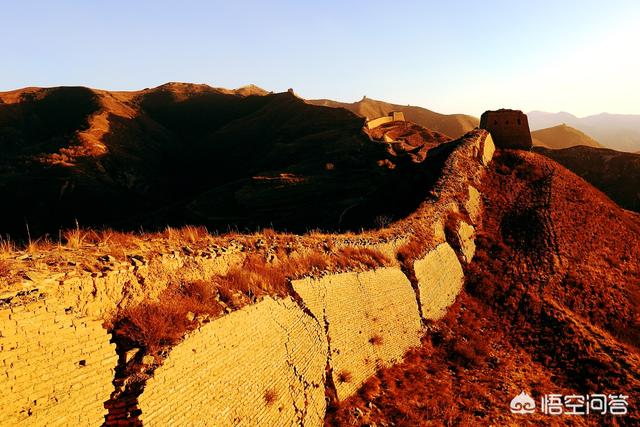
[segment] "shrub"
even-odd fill
[[[162,348],[177,344],[188,331],[194,329],[197,325],[197,319],[188,319],[188,313],[205,314],[212,316],[217,316],[222,312],[222,308],[216,299],[217,293],[215,288],[204,282],[194,282],[168,288],[161,294],[158,301],[146,300],[134,307],[129,308],[122,312],[113,323],[114,333],[118,337],[127,341],[131,344],[145,348],[148,354],[157,354]]]

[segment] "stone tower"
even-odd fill
[[[480,128],[489,131],[496,146],[502,148],[511,148],[529,150],[532,148],[532,140],[526,114],[518,110],[501,109],[496,111],[487,111],[482,114],[480,122]]]

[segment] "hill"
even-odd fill
[[[640,155],[631,153],[620,152],[608,149],[582,146],[577,146],[559,150],[551,150],[541,147],[535,148],[536,151],[556,161],[581,177],[606,194],[613,200],[624,208],[640,212]]]
[[[289,93],[272,94],[254,86],[231,90],[181,83],[169,83],[158,87],[135,92],[111,92],[80,87],[30,88],[0,94],[0,148],[0,197],[7,208],[0,215],[0,232],[20,236],[57,235],[59,229],[76,226],[107,227],[124,230],[161,229],[168,225],[199,224],[214,230],[269,228],[304,231],[310,228],[345,229],[374,226],[376,217],[397,218],[413,210],[428,188],[414,184],[435,175],[438,168],[419,165],[407,158],[397,158],[362,132],[362,119],[345,110],[311,105]]]
[[[539,146],[554,149],[561,149],[581,145],[593,147],[602,147],[599,143],[584,133],[565,124],[556,126],[531,132],[534,146]]]
[[[579,118],[569,113],[564,112],[556,113],[551,113],[536,111],[528,112],[529,123],[532,130],[536,130],[559,125],[564,123],[581,131],[597,141],[605,147],[620,151],[631,152],[636,152],[640,146],[640,115],[634,115],[612,114],[605,113]]]
[[[438,425],[444,420],[453,425],[548,425],[551,416],[541,414],[539,404],[541,395],[555,393],[566,395],[602,393],[636,395],[640,389],[640,232],[640,216],[622,209],[581,179],[557,164],[535,153],[499,151],[480,189],[484,197],[486,212],[478,236],[476,257],[466,269],[467,280],[464,291],[443,319],[431,325],[421,348],[410,352],[402,363],[380,371],[329,417],[328,425]],[[515,416],[508,413],[509,401],[523,390],[537,398],[538,410],[535,414]],[[640,414],[630,412],[628,416],[614,419],[597,415],[572,417],[573,425],[638,424]]]
[[[421,126],[440,133],[454,139],[459,137],[478,126],[479,122],[477,118],[471,116],[460,114],[451,114],[449,115],[437,113],[421,107],[399,105],[371,99],[365,97],[361,100],[353,103],[344,103],[325,99],[311,100],[305,101],[311,104],[325,106],[335,108],[344,108],[356,114],[361,117],[365,117],[371,119],[387,115],[392,111],[402,111],[406,119]]]

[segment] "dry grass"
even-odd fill
[[[77,249],[84,245],[88,235],[89,234],[78,227],[76,229],[68,230],[63,232],[63,236],[66,246],[70,248]]]
[[[399,248],[397,252],[397,258],[403,265],[412,270],[413,264],[414,261],[424,256],[426,252],[433,244],[435,240],[434,231],[430,226],[420,223],[416,223],[413,230],[412,235],[408,242]]]
[[[313,251],[305,255],[294,255],[286,257],[282,257],[280,262],[268,263],[262,254],[252,254],[247,257],[242,265],[231,269],[227,275],[216,278],[215,282],[224,301],[235,308],[242,302],[233,297],[232,291],[238,291],[250,298],[263,295],[287,296],[290,292],[289,280],[328,271],[342,271],[358,269],[371,269],[389,265],[390,261],[380,252],[366,248],[348,248],[339,249],[336,253],[329,254]]]
[[[25,249],[27,253],[31,254],[35,254],[52,250],[56,246],[48,237],[45,237],[34,240],[30,240],[26,245]]]
[[[327,271],[355,270],[360,269],[367,270],[391,263],[382,253],[366,248],[344,248],[330,254],[312,251],[304,255],[295,255],[283,257],[281,261],[268,262],[264,254],[250,253],[242,264],[231,269],[226,275],[213,278],[210,283],[197,282],[172,286],[165,290],[156,301],[147,300],[136,306],[119,313],[108,328],[113,330],[115,335],[129,344],[144,348],[147,354],[158,354],[164,349],[178,343],[186,333],[198,325],[189,314],[205,314],[211,317],[216,317],[222,314],[226,308],[238,309],[255,301],[262,296],[286,296],[291,294],[290,280]],[[372,344],[380,343],[382,338],[373,340]]]
[[[194,282],[168,288],[162,293],[157,301],[148,300],[119,314],[112,324],[114,334],[132,345],[144,348],[147,354],[156,354],[165,347],[175,345],[181,340],[185,333],[197,327],[198,321],[194,318],[190,319],[189,312],[195,316],[203,314],[214,317],[218,316],[223,312],[223,308],[216,299],[217,293],[216,288],[205,282]]]
[[[11,253],[16,251],[16,247],[15,243],[8,238],[6,238],[0,237],[0,253]]]
[[[0,277],[4,277],[9,275],[11,271],[11,263],[7,260],[0,260]]]
[[[200,226],[194,226],[188,225],[181,228],[177,228],[167,227],[163,234],[164,237],[173,242],[195,244],[204,239],[210,238],[211,236],[206,227]]]

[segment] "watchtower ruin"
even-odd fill
[[[480,122],[480,128],[489,131],[496,146],[502,148],[511,148],[529,150],[532,148],[532,140],[527,117],[522,111],[506,109],[501,109],[496,111],[486,111],[482,114]]]

